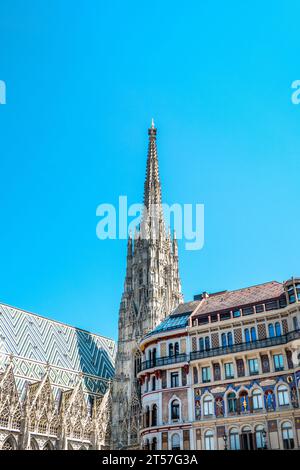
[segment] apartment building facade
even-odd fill
[[[237,290],[195,296],[194,301],[179,305],[168,317],[141,341],[140,346],[143,357],[139,373],[142,395],[142,418],[141,441],[143,447],[150,450],[200,449],[213,450],[295,449],[300,448],[300,422],[299,399],[300,370],[299,363],[300,339],[300,279],[291,279],[283,283],[272,282]]]

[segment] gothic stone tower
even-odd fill
[[[142,337],[157,326],[177,305],[183,301],[178,266],[178,251],[176,237],[166,233],[163,216],[156,141],[156,135],[157,131],[152,120],[152,127],[148,130],[149,140],[146,175],[144,187],[144,211],[140,227],[133,237],[129,236],[127,248],[127,264],[126,275],[119,313],[118,338],[118,349],[116,361],[116,372],[113,386],[112,433],[112,447],[116,449],[125,448],[139,448],[140,394],[139,385],[136,379],[136,375],[140,360],[138,349],[138,344]]]

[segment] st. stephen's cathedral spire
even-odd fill
[[[133,238],[129,237],[127,247],[127,260],[126,275],[119,313],[118,340],[118,347],[115,378],[113,386],[112,443],[112,448],[139,448],[140,396],[139,386],[136,376],[140,361],[140,356],[138,350],[138,344],[142,337],[157,326],[177,305],[183,301],[178,266],[178,255],[177,240],[166,233],[163,215],[161,189],[156,140],[157,130],[152,119],[151,127],[147,130],[149,138],[146,175],[144,186],[144,211],[139,231],[135,233]]]

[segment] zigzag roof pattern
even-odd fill
[[[13,356],[15,375],[22,379],[22,384],[27,378],[29,381],[40,380],[46,366],[51,368],[51,374],[57,386],[68,387],[76,374],[83,374],[86,391],[97,392],[101,393],[105,392],[105,384],[114,375],[114,365],[116,349],[115,342],[110,339],[78,328],[3,304],[0,304],[0,363],[6,364],[9,356]]]

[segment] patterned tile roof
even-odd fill
[[[33,382],[41,379],[45,372],[46,368],[50,367],[51,381],[59,387],[66,388],[73,386],[79,373],[83,375],[86,393],[105,393],[107,382],[114,374],[115,349],[115,342],[102,336],[24,311],[4,304],[0,304],[0,368],[8,363],[9,356],[13,355],[14,373],[17,378],[17,384],[20,392],[25,381]]]
[[[229,310],[235,307],[240,307],[273,299],[280,297],[284,292],[283,284],[276,281],[273,281],[262,284],[240,289],[233,291],[225,291],[218,294],[212,295],[198,302],[200,304],[195,313],[197,316],[203,314],[222,311],[223,310]]]
[[[196,300],[180,304],[172,313],[151,332],[147,336],[153,335],[158,333],[186,327],[188,324],[188,319],[192,314],[198,317],[205,314],[227,310],[274,299],[277,299],[284,294],[284,289],[283,284],[276,281],[273,281],[262,284],[240,289],[233,291],[224,291],[214,294],[209,295],[208,297],[201,300]]]

